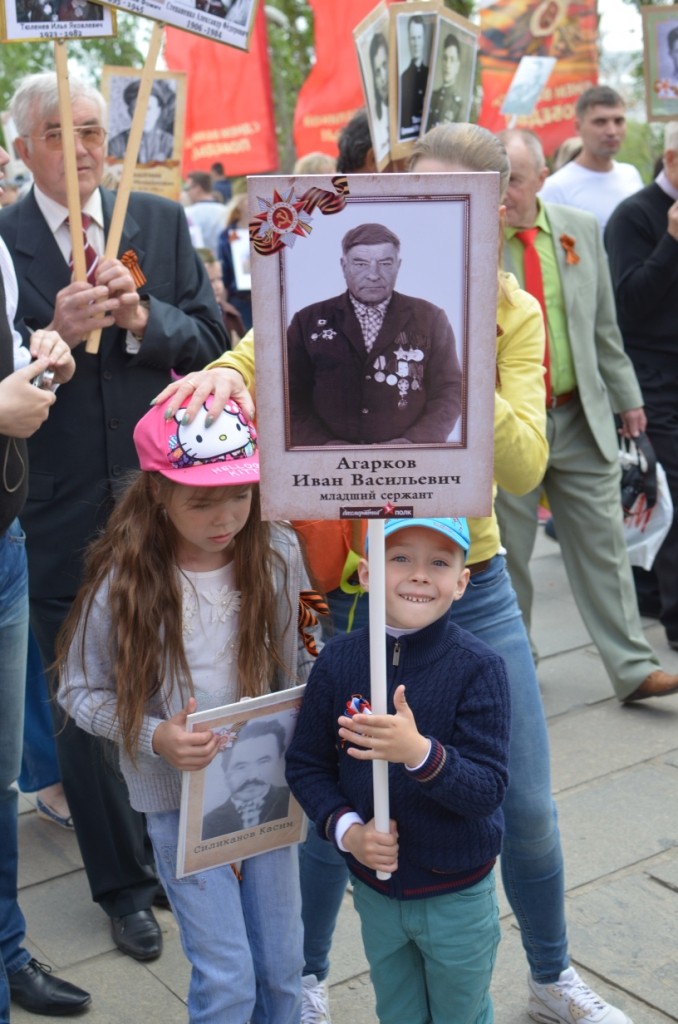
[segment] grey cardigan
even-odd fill
[[[122,738],[117,714],[111,651],[111,629],[108,599],[109,584],[107,580],[96,594],[87,625],[83,662],[81,656],[82,626],[78,631],[71,646],[57,695],[58,702],[84,731],[115,741],[119,746],[120,766],[128,786],[132,807],[141,812],[175,811],[180,807],[181,773],[152,750],[152,737],[158,725],[179,712],[185,705],[188,694],[166,684],[148,704],[140,735],[136,763],[132,762],[120,744]],[[272,530],[273,546],[282,557],[287,569],[287,588],[289,606],[283,595],[284,580],[280,571],[276,570],[276,590],[280,595],[281,656],[283,661],[290,669],[289,674],[279,673],[272,690],[286,689],[307,681],[314,659],[307,651],[297,629],[298,597],[300,590],[310,587],[296,535],[290,527],[283,524],[274,524]],[[322,648],[318,626],[313,630],[317,648]]]

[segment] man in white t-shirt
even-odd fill
[[[547,202],[573,206],[596,215],[602,232],[612,212],[620,202],[644,186],[638,170],[632,165],[615,161],[614,156],[619,149],[626,133],[625,103],[615,90],[605,86],[593,86],[584,92],[577,102],[575,112],[576,129],[582,140],[582,150],[575,159],[547,178],[540,192],[540,198]]]

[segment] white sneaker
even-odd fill
[[[537,983],[530,975],[528,979],[529,995],[528,1014],[532,1020],[545,1024],[632,1024],[631,1020],[620,1010],[610,1005],[600,997],[583,981],[572,966],[562,972],[557,982],[548,985]]]
[[[302,991],[301,1024],[331,1024],[327,981],[319,981],[314,974],[302,976]],[[615,1024],[614,1020],[609,1024]]]

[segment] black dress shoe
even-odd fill
[[[63,1016],[79,1014],[91,1004],[91,997],[89,993],[64,980],[51,975],[51,968],[32,959],[18,971],[8,976],[11,999],[28,1012],[50,1016]]]
[[[149,909],[135,912],[124,916],[111,918],[112,937],[117,947],[124,953],[139,961],[150,961],[158,958],[162,951],[162,935],[161,930],[151,910]]]

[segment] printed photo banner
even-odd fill
[[[678,119],[678,9],[674,6],[660,6],[641,7],[643,22],[644,68],[647,116],[649,121],[668,121]]]
[[[136,15],[148,18],[242,50],[248,50],[259,0],[114,0],[112,6]]]
[[[0,37],[1,41],[22,42],[69,39],[114,37],[117,33],[115,14],[109,7],[89,0],[1,0],[0,5]]]
[[[177,201],[181,191],[181,160],[184,142],[184,115],[186,91],[186,74],[181,72],[154,71],[153,77],[132,185],[133,190],[153,193]],[[141,80],[141,69],[106,65],[102,70],[101,89],[107,102],[108,116],[105,185],[115,189],[119,182],[129,143],[132,118],[136,108]]]
[[[578,97],[598,80],[597,25],[598,21],[595,0],[498,0],[480,10],[480,57],[482,100],[478,123],[494,132],[503,131],[516,117],[515,126],[532,130],[540,137],[547,155],[551,155],[564,140],[575,134],[575,107]],[[532,113],[517,115],[501,112],[520,61],[524,56],[556,58],[556,63]]]
[[[319,176],[255,177],[248,181],[254,317],[268,329],[255,335],[262,506],[264,519],[361,519],[385,516],[490,515],[492,502],[499,183],[497,174],[475,174]]]
[[[293,737],[305,689],[304,685],[187,716],[188,731],[209,730],[220,736],[219,751],[209,766],[201,771],[183,773],[177,857],[177,878],[226,864],[236,864],[245,859],[274,849],[298,843],[306,839],[307,819],[286,783],[284,773],[284,755]]]

